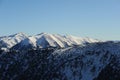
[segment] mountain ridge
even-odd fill
[[[53,47],[66,47],[76,45],[84,45],[86,43],[90,43],[99,42],[99,40],[88,38],[83,38],[70,35],[63,36],[58,34],[54,34],[44,33],[46,32],[38,34],[37,35],[29,36],[27,34],[20,32],[21,33],[17,33],[12,35],[0,37],[0,44],[1,44],[3,48],[5,48],[9,49],[15,47],[17,45],[19,48],[18,44],[25,46],[26,46],[30,45],[35,47],[39,46],[40,48]]]

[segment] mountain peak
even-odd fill
[[[43,32],[39,34],[36,35],[45,35],[50,33]]]
[[[7,37],[22,37],[23,36],[27,37],[27,34],[23,33],[24,32],[20,32],[9,36]]]

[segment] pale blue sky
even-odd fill
[[[105,40],[120,40],[120,0],[0,0],[0,36],[5,35],[7,35],[20,32],[24,32],[31,35],[40,33],[42,32],[63,34],[69,34],[77,36],[88,37]]]

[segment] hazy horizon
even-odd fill
[[[94,0],[87,0],[83,1],[79,0],[0,0],[0,36],[4,36],[13,34],[21,32],[23,32],[29,35],[33,35],[38,34],[42,32],[44,32],[52,34],[59,34],[64,35],[68,34],[76,36],[84,37],[88,37],[101,40],[120,40],[120,15],[120,1],[114,0],[102,0],[98,1]]]

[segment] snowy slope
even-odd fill
[[[17,44],[23,40],[29,37],[25,34],[23,33],[18,33],[13,35],[0,37],[0,44],[3,46],[1,47],[10,48]]]
[[[82,45],[86,43],[86,42],[89,43],[98,42],[98,40],[93,39],[89,38],[85,38],[77,37],[69,35],[65,36],[62,36],[58,34],[50,34],[46,33],[42,33],[40,34],[35,36],[35,37],[37,40],[37,45],[40,45],[42,47],[52,46],[53,47],[66,47],[74,45]]]
[[[41,48],[52,47],[67,47],[75,45],[86,45],[84,44],[89,43],[98,42],[98,40],[93,39],[89,38],[85,38],[77,37],[70,35],[62,36],[58,34],[54,34],[42,33],[37,35],[31,36],[29,36],[23,33],[16,33],[18,34],[2,37],[0,37],[0,44],[2,44],[2,47],[5,48],[11,48],[17,46],[18,49],[20,45],[20,47],[22,46],[26,46],[26,47],[30,45],[36,47],[37,47],[37,46]]]
[[[11,49],[18,50],[25,50],[34,48],[38,47],[36,45],[36,39],[32,38],[34,37],[31,37],[27,38],[23,40],[19,43],[12,47]]]

